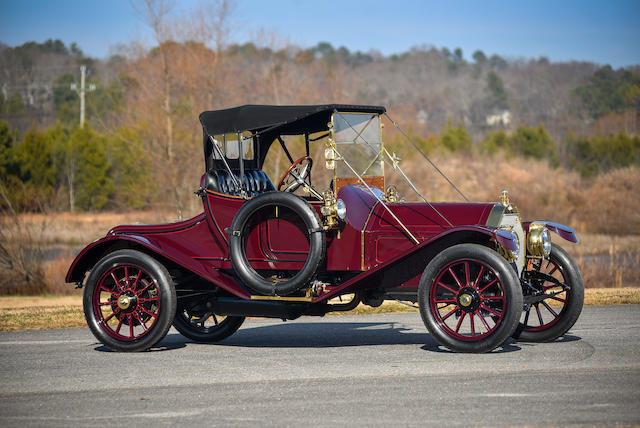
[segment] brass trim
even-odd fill
[[[296,297],[270,296],[256,295],[252,295],[250,300],[255,300],[278,301],[310,302],[314,299],[311,297]]]
[[[378,202],[376,202],[371,208],[361,231],[361,270],[364,271],[365,269],[365,232],[367,228],[368,224],[376,206],[377,206]]]

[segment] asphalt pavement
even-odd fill
[[[148,352],[132,354],[109,352],[85,329],[0,333],[0,426],[148,426],[153,425],[224,426],[588,426],[640,425],[640,305],[622,306],[586,307],[576,325],[566,336],[552,343],[530,344],[511,341],[492,353],[477,355],[452,353],[441,347],[428,335],[418,313],[306,318],[284,323],[278,320],[248,320],[237,333],[219,344],[193,344],[173,330],[157,347]]]

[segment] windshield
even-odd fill
[[[383,148],[381,136],[380,119],[377,114],[350,113],[336,112],[332,117],[333,140],[335,145],[335,149],[342,158],[337,157],[335,174],[336,180],[343,183],[335,183],[339,186],[357,182],[357,177],[353,170],[363,178],[369,178],[384,179],[384,163],[381,155]]]

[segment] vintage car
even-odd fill
[[[547,221],[524,222],[504,190],[498,203],[470,203],[457,188],[465,203],[438,203],[428,201],[402,169],[398,157],[385,146],[382,137],[383,120],[397,126],[382,106],[326,105],[284,106],[247,105],[224,110],[203,112],[200,116],[204,137],[205,170],[196,196],[202,199],[203,212],[193,218],[165,225],[120,225],[82,250],[71,266],[65,280],[84,288],[84,312],[89,328],[100,342],[115,351],[142,351],[156,345],[173,325],[182,334],[193,341],[217,342],[233,334],[247,317],[266,317],[292,320],[304,315],[321,316],[334,311],[350,311],[358,305],[380,306],[386,299],[415,303],[430,334],[441,344],[455,352],[490,352],[512,337],[526,341],[550,341],[566,333],[575,324],[583,305],[583,281],[574,260],[558,245],[551,242],[550,231],[571,242],[578,242],[571,228]],[[263,168],[269,151],[278,149],[290,162],[274,184]],[[385,186],[385,173],[399,178],[397,182],[416,195],[417,202],[405,202],[394,185]],[[418,151],[450,184],[454,186],[423,152]],[[304,154],[291,154],[293,144]],[[407,136],[407,146],[418,148]]]

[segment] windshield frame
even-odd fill
[[[333,170],[333,188],[335,196],[342,187],[351,184],[359,184],[360,180],[354,174],[349,174],[343,175],[339,173],[339,168],[340,162],[347,162],[353,165],[353,159],[349,159],[348,157],[342,158],[338,153],[344,156],[344,150],[339,147],[351,144],[357,146],[362,146],[370,155],[366,166],[363,170],[361,165],[355,165],[355,169],[362,172],[361,177],[368,184],[377,187],[383,192],[385,191],[385,163],[384,158],[385,148],[382,133],[383,124],[380,113],[341,111],[335,110],[331,115],[331,120],[328,125],[330,134],[326,142],[327,148],[325,151],[325,168]],[[346,122],[352,129],[357,134],[351,142],[345,141],[336,142],[336,125],[339,121]],[[366,116],[371,118],[358,133],[345,116]],[[375,119],[378,123],[377,128],[378,137],[378,141],[374,142],[367,141],[362,135],[372,124],[370,122]],[[378,171],[370,175],[367,173],[375,163],[379,164]]]

